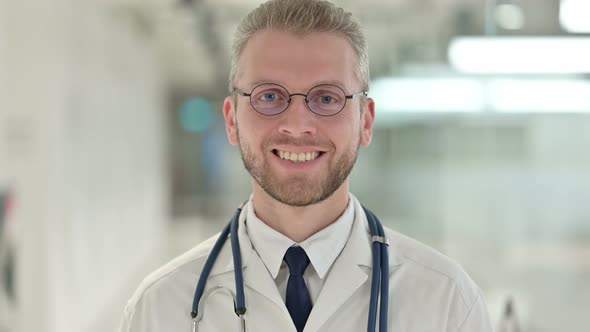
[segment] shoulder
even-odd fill
[[[136,324],[145,324],[147,320],[157,317],[148,317],[150,312],[159,312],[168,310],[172,308],[178,308],[185,312],[190,309],[190,305],[198,277],[213,246],[218,236],[217,234],[172,260],[148,275],[139,285],[125,307],[123,325],[134,326],[120,329],[123,331],[138,331],[143,329]]]
[[[429,296],[443,296],[450,300],[448,311],[450,320],[449,324],[459,326],[474,308],[479,308],[472,311],[480,310],[485,307],[481,290],[460,265],[450,258],[429,246],[385,227],[386,235],[390,243],[390,255],[394,256],[401,264],[396,268],[402,273],[412,289],[418,288]],[[485,310],[481,314],[486,315]]]
[[[191,274],[199,273],[203,266],[215,242],[219,235],[216,234],[188,251],[170,261],[145,277],[138,287],[130,301],[131,302],[135,299],[166,281],[169,277],[180,274]]]

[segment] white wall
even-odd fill
[[[41,329],[48,332],[109,331],[117,325],[129,288],[157,261],[161,252],[166,210],[164,118],[162,80],[148,39],[136,30],[107,11],[88,1],[63,0],[30,3],[18,1],[0,0],[0,185],[10,183],[15,191],[18,205],[14,217],[19,226],[17,275],[19,303],[14,331],[34,331]]]

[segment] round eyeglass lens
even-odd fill
[[[252,107],[258,112],[264,115],[276,115],[284,111],[288,106],[290,97],[288,91],[284,88],[275,84],[263,84],[254,88],[251,94],[250,99]]]
[[[328,116],[337,114],[344,108],[346,101],[346,96],[343,90],[337,86],[333,85],[321,85],[311,89],[308,93],[307,98],[307,103],[310,109],[315,113],[322,116]]]

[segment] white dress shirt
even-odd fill
[[[324,283],[325,278],[334,262],[344,247],[350,235],[355,214],[354,205],[349,202],[343,214],[333,223],[300,243],[295,242],[266,224],[255,215],[252,198],[247,202],[246,231],[254,249],[258,254],[274,280],[284,301],[286,296],[286,291],[289,274],[288,267],[283,259],[287,249],[293,246],[302,246],[310,260],[310,264],[304,274],[304,279],[314,305]]]

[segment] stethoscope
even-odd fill
[[[228,291],[234,300],[234,311],[239,318],[242,332],[246,332],[246,323],[244,317],[246,310],[241,255],[238,237],[238,231],[239,217],[243,207],[239,207],[233,216],[228,225],[224,228],[213,247],[206,261],[199,278],[194,297],[191,314],[193,321],[192,332],[197,332],[197,326],[202,317],[198,307],[203,294],[208,277],[217,258],[230,233],[235,277],[236,293]],[[365,214],[367,218],[371,236],[373,265],[371,289],[367,332],[375,331],[377,319],[377,308],[380,291],[379,331],[383,332],[387,331],[389,287],[389,274],[388,241],[384,234],[383,228],[377,217],[370,211],[363,207]],[[215,287],[214,290],[222,287]]]

